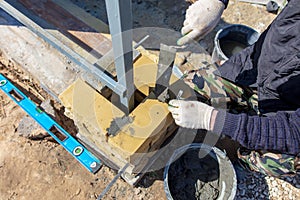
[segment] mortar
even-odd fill
[[[212,59],[215,63],[216,62],[223,60],[227,60],[233,55],[240,52],[241,51],[247,47],[254,44],[258,39],[259,37],[259,33],[255,30],[247,26],[238,24],[233,24],[219,30],[216,35],[214,39],[214,49],[212,55]]]
[[[213,199],[222,200],[220,199],[233,200],[236,194],[237,182],[235,171],[231,162],[222,151],[215,147],[211,147],[207,145],[198,143],[195,143],[181,147],[174,152],[167,165],[164,172],[164,187],[166,194],[168,200],[182,200],[187,199],[191,200],[196,199],[203,199],[208,200]]]

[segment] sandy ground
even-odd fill
[[[104,166],[95,176],[87,171],[60,146],[48,137],[42,129],[35,130],[37,134],[44,135],[43,139],[35,138],[35,140],[30,140],[20,136],[18,129],[19,123],[26,115],[20,108],[0,91],[0,176],[0,199],[34,199],[60,200],[67,199],[96,199],[97,196],[114,177],[115,172]],[[134,12],[134,27],[149,26],[156,26],[179,30],[184,19],[185,10],[188,5],[182,0],[168,0],[164,1],[152,0],[133,0]],[[213,47],[212,42],[216,31],[225,25],[235,23],[241,23],[252,27],[259,31],[263,31],[276,15],[270,14],[265,11],[264,7],[240,3],[233,2],[232,0],[220,23],[213,32],[206,37],[200,44],[210,53]],[[122,180],[120,178],[108,193],[105,199],[136,199],[157,200],[166,198],[163,187],[163,180],[162,171],[148,173],[134,189]],[[39,103],[47,99],[51,99],[28,74],[24,73],[20,68],[11,62],[1,60],[0,72],[5,74],[11,80],[24,92],[29,95],[34,102]],[[299,190],[287,183],[283,186],[288,189],[288,193],[292,193],[293,195],[286,194],[282,185],[276,187],[278,192],[278,190],[283,192],[278,196],[271,196],[272,191],[266,193],[266,195],[255,197],[255,190],[246,188],[249,199],[271,199],[298,199]],[[77,4],[82,6],[94,15],[106,21],[103,12],[103,1],[77,1]],[[64,124],[65,128],[71,133],[76,133],[76,128],[72,121],[63,116],[63,108],[53,102],[55,109],[55,118],[59,123]]]
[[[26,117],[26,113],[1,91],[0,94],[0,146],[1,150],[0,155],[0,172],[1,176],[0,183],[0,199],[63,199],[95,199],[101,192],[109,182],[113,179],[115,172],[104,166],[96,175],[91,174],[60,146],[49,137],[42,137],[41,141],[38,136],[33,140],[22,137],[18,127],[23,118]],[[134,188],[130,186],[122,180],[118,180],[109,193],[106,199],[164,199],[163,185],[156,173],[152,173],[142,180],[143,185]],[[32,79],[11,63],[6,63],[2,60],[0,68],[0,72],[7,76],[20,89],[26,94],[29,94],[30,99],[39,104],[42,99],[51,99]],[[64,109],[54,104],[55,118],[69,133],[75,133],[76,129],[71,121],[62,115]],[[42,129],[35,129],[35,135],[46,135]],[[34,93],[39,94],[39,98],[35,96]],[[26,83],[30,79],[30,84]]]

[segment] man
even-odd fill
[[[233,56],[220,67],[218,69],[220,75],[223,79],[228,80],[242,87],[248,86],[256,83],[258,95],[258,116],[252,116],[245,114],[232,114],[220,109],[216,109],[208,105],[195,101],[190,101],[174,100],[170,101],[169,109],[177,124],[186,128],[203,129],[209,130],[219,134],[224,134],[237,141],[245,148],[241,149],[238,153],[239,158],[244,161],[250,169],[264,173],[269,175],[278,177],[286,175],[294,175],[300,172],[300,79],[300,7],[299,0],[291,0],[267,29],[261,35],[256,43]],[[200,37],[207,33],[204,29],[199,29],[197,25],[185,22],[188,28],[183,28],[183,33],[189,30],[192,35],[187,35],[182,38],[179,43],[190,41],[195,36]],[[225,4],[218,7],[216,16],[218,17],[225,7]],[[209,0],[215,4],[220,5],[219,0]],[[207,0],[199,0],[198,2]]]

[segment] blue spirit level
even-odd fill
[[[0,88],[24,110],[45,129],[57,142],[61,145],[74,157],[85,167],[91,172],[95,173],[101,168],[102,164],[100,160],[93,155],[82,145],[66,131],[56,122],[39,107],[37,106],[8,80],[0,73]]]

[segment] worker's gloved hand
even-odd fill
[[[178,40],[178,45],[182,45],[187,43],[193,40],[200,39],[202,38],[207,34],[216,26],[219,21],[224,10],[225,6],[220,0],[198,0],[198,1],[191,5],[187,10],[186,14],[186,18],[184,22],[184,25],[181,31],[183,37]]]
[[[212,112],[214,108],[203,103],[196,101],[173,100],[170,100],[168,108],[170,112],[171,112],[176,124],[185,128],[198,129],[203,129],[210,130],[210,122],[212,114]]]

